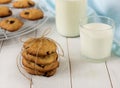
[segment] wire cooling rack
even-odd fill
[[[48,14],[49,16],[49,10],[48,12],[47,8],[43,7],[45,8],[39,6],[36,4],[35,8],[37,8],[41,9],[44,13],[44,17],[41,19],[34,21],[27,20],[20,17],[19,15],[22,10],[25,10],[23,9],[19,9],[13,8],[11,4],[7,6],[10,7],[11,11],[12,9],[13,15],[9,17],[14,17],[19,19],[25,24],[17,31],[13,32],[9,32],[1,28],[0,29],[0,41],[3,40],[5,40],[17,37],[21,36],[33,31],[41,28],[45,23],[48,19],[49,18]],[[0,18],[0,20],[4,19],[6,18]]]
[[[24,24],[22,28],[21,28],[17,31],[13,32],[9,32],[5,30],[0,28],[0,40],[4,40],[13,38],[18,37],[33,31],[38,29],[39,26],[39,30],[41,26],[42,27],[45,23],[47,21],[48,17],[47,16],[42,19],[37,21],[31,22],[27,22],[29,21],[24,22]]]

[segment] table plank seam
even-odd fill
[[[107,62],[105,62],[105,64],[108,75],[110,82],[111,88],[114,88],[113,85],[111,77],[108,66],[107,67]]]
[[[1,41],[0,50],[0,54],[3,46],[4,41]]]
[[[66,38],[67,46],[68,55],[69,63],[70,75],[70,80],[71,88],[73,88],[73,86],[72,83],[73,85],[72,78],[72,72],[71,63],[69,50],[68,38]]]

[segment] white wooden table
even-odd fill
[[[54,30],[53,33],[47,36],[57,41],[62,47],[64,51],[66,57],[58,59],[60,60],[60,65],[58,69],[56,74],[54,76],[47,78],[48,77],[38,76],[32,76],[33,82],[33,88],[120,88],[120,58],[118,57],[113,56],[112,59],[104,63],[97,63],[87,62],[80,58],[80,38],[66,38],[59,35],[55,32],[56,28],[53,26],[55,25],[54,20],[50,19],[41,29],[33,32],[26,35],[22,36],[25,40],[26,39],[30,37],[40,36],[42,31],[49,26],[52,26],[53,30]],[[16,58],[20,51],[22,46],[22,44],[19,40],[19,38],[15,38],[10,40],[0,42],[0,88],[29,88],[29,82],[26,78],[21,75],[17,68],[16,63]]]

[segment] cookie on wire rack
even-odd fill
[[[44,16],[44,14],[42,10],[35,8],[31,8],[29,9],[23,10],[20,14],[21,17],[25,19],[31,20],[35,20],[42,19]]]
[[[0,0],[0,4],[7,4],[11,2],[13,0]]]
[[[0,22],[0,26],[1,28],[10,32],[13,32],[18,30],[22,27],[24,23],[18,19],[13,17],[9,17],[4,19]]]
[[[10,16],[12,15],[12,11],[8,8],[10,7],[4,6],[0,6],[0,16],[1,18],[5,17]]]
[[[35,6],[35,2],[31,0],[18,0],[13,2],[13,7],[16,8],[27,8]]]

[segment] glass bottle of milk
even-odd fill
[[[114,28],[114,24],[113,20],[107,17],[104,17],[100,16],[98,17],[88,17],[87,19],[87,23],[83,25],[80,26],[80,46],[81,56],[85,56],[83,57],[88,60],[93,60],[99,62],[104,61],[110,57],[111,55],[112,46],[113,40]]]
[[[86,9],[87,5],[86,1],[88,0],[55,0],[56,2],[56,22],[57,32],[62,35],[68,37],[74,37],[79,36],[79,30],[80,20],[81,20],[86,17]]]

